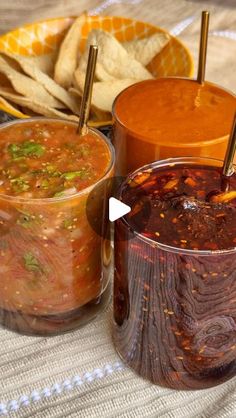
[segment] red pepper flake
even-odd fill
[[[177,186],[177,185],[179,181],[179,179],[173,179],[169,181],[168,181],[163,188],[163,189],[170,190]]]
[[[160,213],[160,217],[162,218],[166,218],[165,217],[164,213]]]
[[[196,186],[197,186],[197,185],[196,181],[192,180],[194,179],[190,177],[187,177],[184,182],[184,183],[193,188]]]
[[[217,250],[218,248],[217,244],[215,243],[210,242],[206,242],[205,245],[207,248],[208,249],[213,250]]]
[[[160,237],[160,233],[159,232],[155,232],[155,235],[158,237]]]
[[[142,202],[139,202],[135,204],[131,211],[131,215],[134,216],[141,211],[141,210],[143,206]]]
[[[150,172],[143,172],[145,173],[140,173],[133,178],[133,180],[130,180],[129,183],[130,187],[136,187],[136,186],[141,184],[150,177]]]

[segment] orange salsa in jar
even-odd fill
[[[97,131],[89,129],[86,135],[79,137],[76,132],[77,127],[76,123],[50,119],[35,118],[4,124],[0,129],[0,290],[0,308],[2,325],[27,334],[52,334],[70,330],[87,322],[97,314],[108,302],[110,295],[109,283],[111,254],[108,225],[100,225],[106,232],[103,239],[90,225],[86,215],[87,210],[86,205],[89,194],[98,184],[102,183],[101,193],[90,202],[90,212],[98,216],[98,224],[104,222],[100,214],[104,209],[109,192],[107,182],[100,181],[110,178],[113,173],[114,155],[112,147],[103,135]]]
[[[124,175],[144,165],[154,161],[172,157],[185,156],[224,158],[225,153],[234,115],[236,110],[236,96],[221,87],[209,82],[200,85],[196,80],[174,77],[166,77],[153,80],[147,80],[134,84],[123,91],[116,99],[113,107],[114,129],[114,144],[116,152],[116,170],[118,174]]]

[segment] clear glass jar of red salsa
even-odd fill
[[[81,138],[76,134],[77,124],[73,122],[42,118],[33,118],[0,125],[1,155],[0,160],[0,324],[22,333],[48,335],[71,330],[88,322],[106,306],[110,298],[110,282],[111,252],[108,225],[100,225],[105,232],[101,238],[88,223],[86,205],[89,193],[101,182],[105,187],[100,186],[100,195],[94,194],[89,209],[98,219],[98,223],[103,223],[103,219],[100,215],[104,208],[108,194],[107,183],[101,181],[111,177],[113,173],[114,157],[113,148],[108,140],[98,131],[89,128],[87,136]]]
[[[221,192],[221,162],[217,160],[190,157],[165,160],[147,165],[130,175],[121,187],[120,198],[124,203],[130,205],[132,209],[128,215],[116,221],[115,230],[114,326],[113,331],[114,342],[118,352],[127,364],[143,377],[156,384],[176,389],[202,389],[217,385],[233,377],[236,373],[236,174],[231,176],[225,192]],[[143,230],[138,232],[136,227],[143,220],[138,216],[143,200],[148,206],[149,219],[145,221]]]

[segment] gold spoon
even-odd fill
[[[236,151],[236,112],[235,114],[233,124],[226,152],[222,170],[222,191],[224,192],[217,195],[212,195],[210,199],[211,202],[222,203],[226,203],[236,198],[236,190],[228,191],[229,187],[229,182],[230,178],[235,172],[234,163],[234,159]]]
[[[228,177],[232,175],[235,171],[233,165],[234,158],[236,151],[236,112],[235,114],[233,124],[229,140],[228,145],[225,156],[223,167],[223,172],[222,170],[223,176]]]
[[[86,74],[83,94],[80,109],[80,117],[77,132],[80,135],[84,135],[88,132],[87,124],[89,116],[91,104],[93,84],[94,80],[96,66],[98,50],[98,45],[90,45]]]
[[[209,17],[210,15],[208,11],[202,11],[201,29],[200,40],[199,54],[198,65],[198,69],[197,82],[203,85],[205,78],[206,61],[207,51],[208,34],[209,24]]]

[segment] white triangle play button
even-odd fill
[[[125,215],[131,211],[131,208],[127,205],[113,197],[112,196],[109,200],[109,219],[112,223],[113,222]]]

